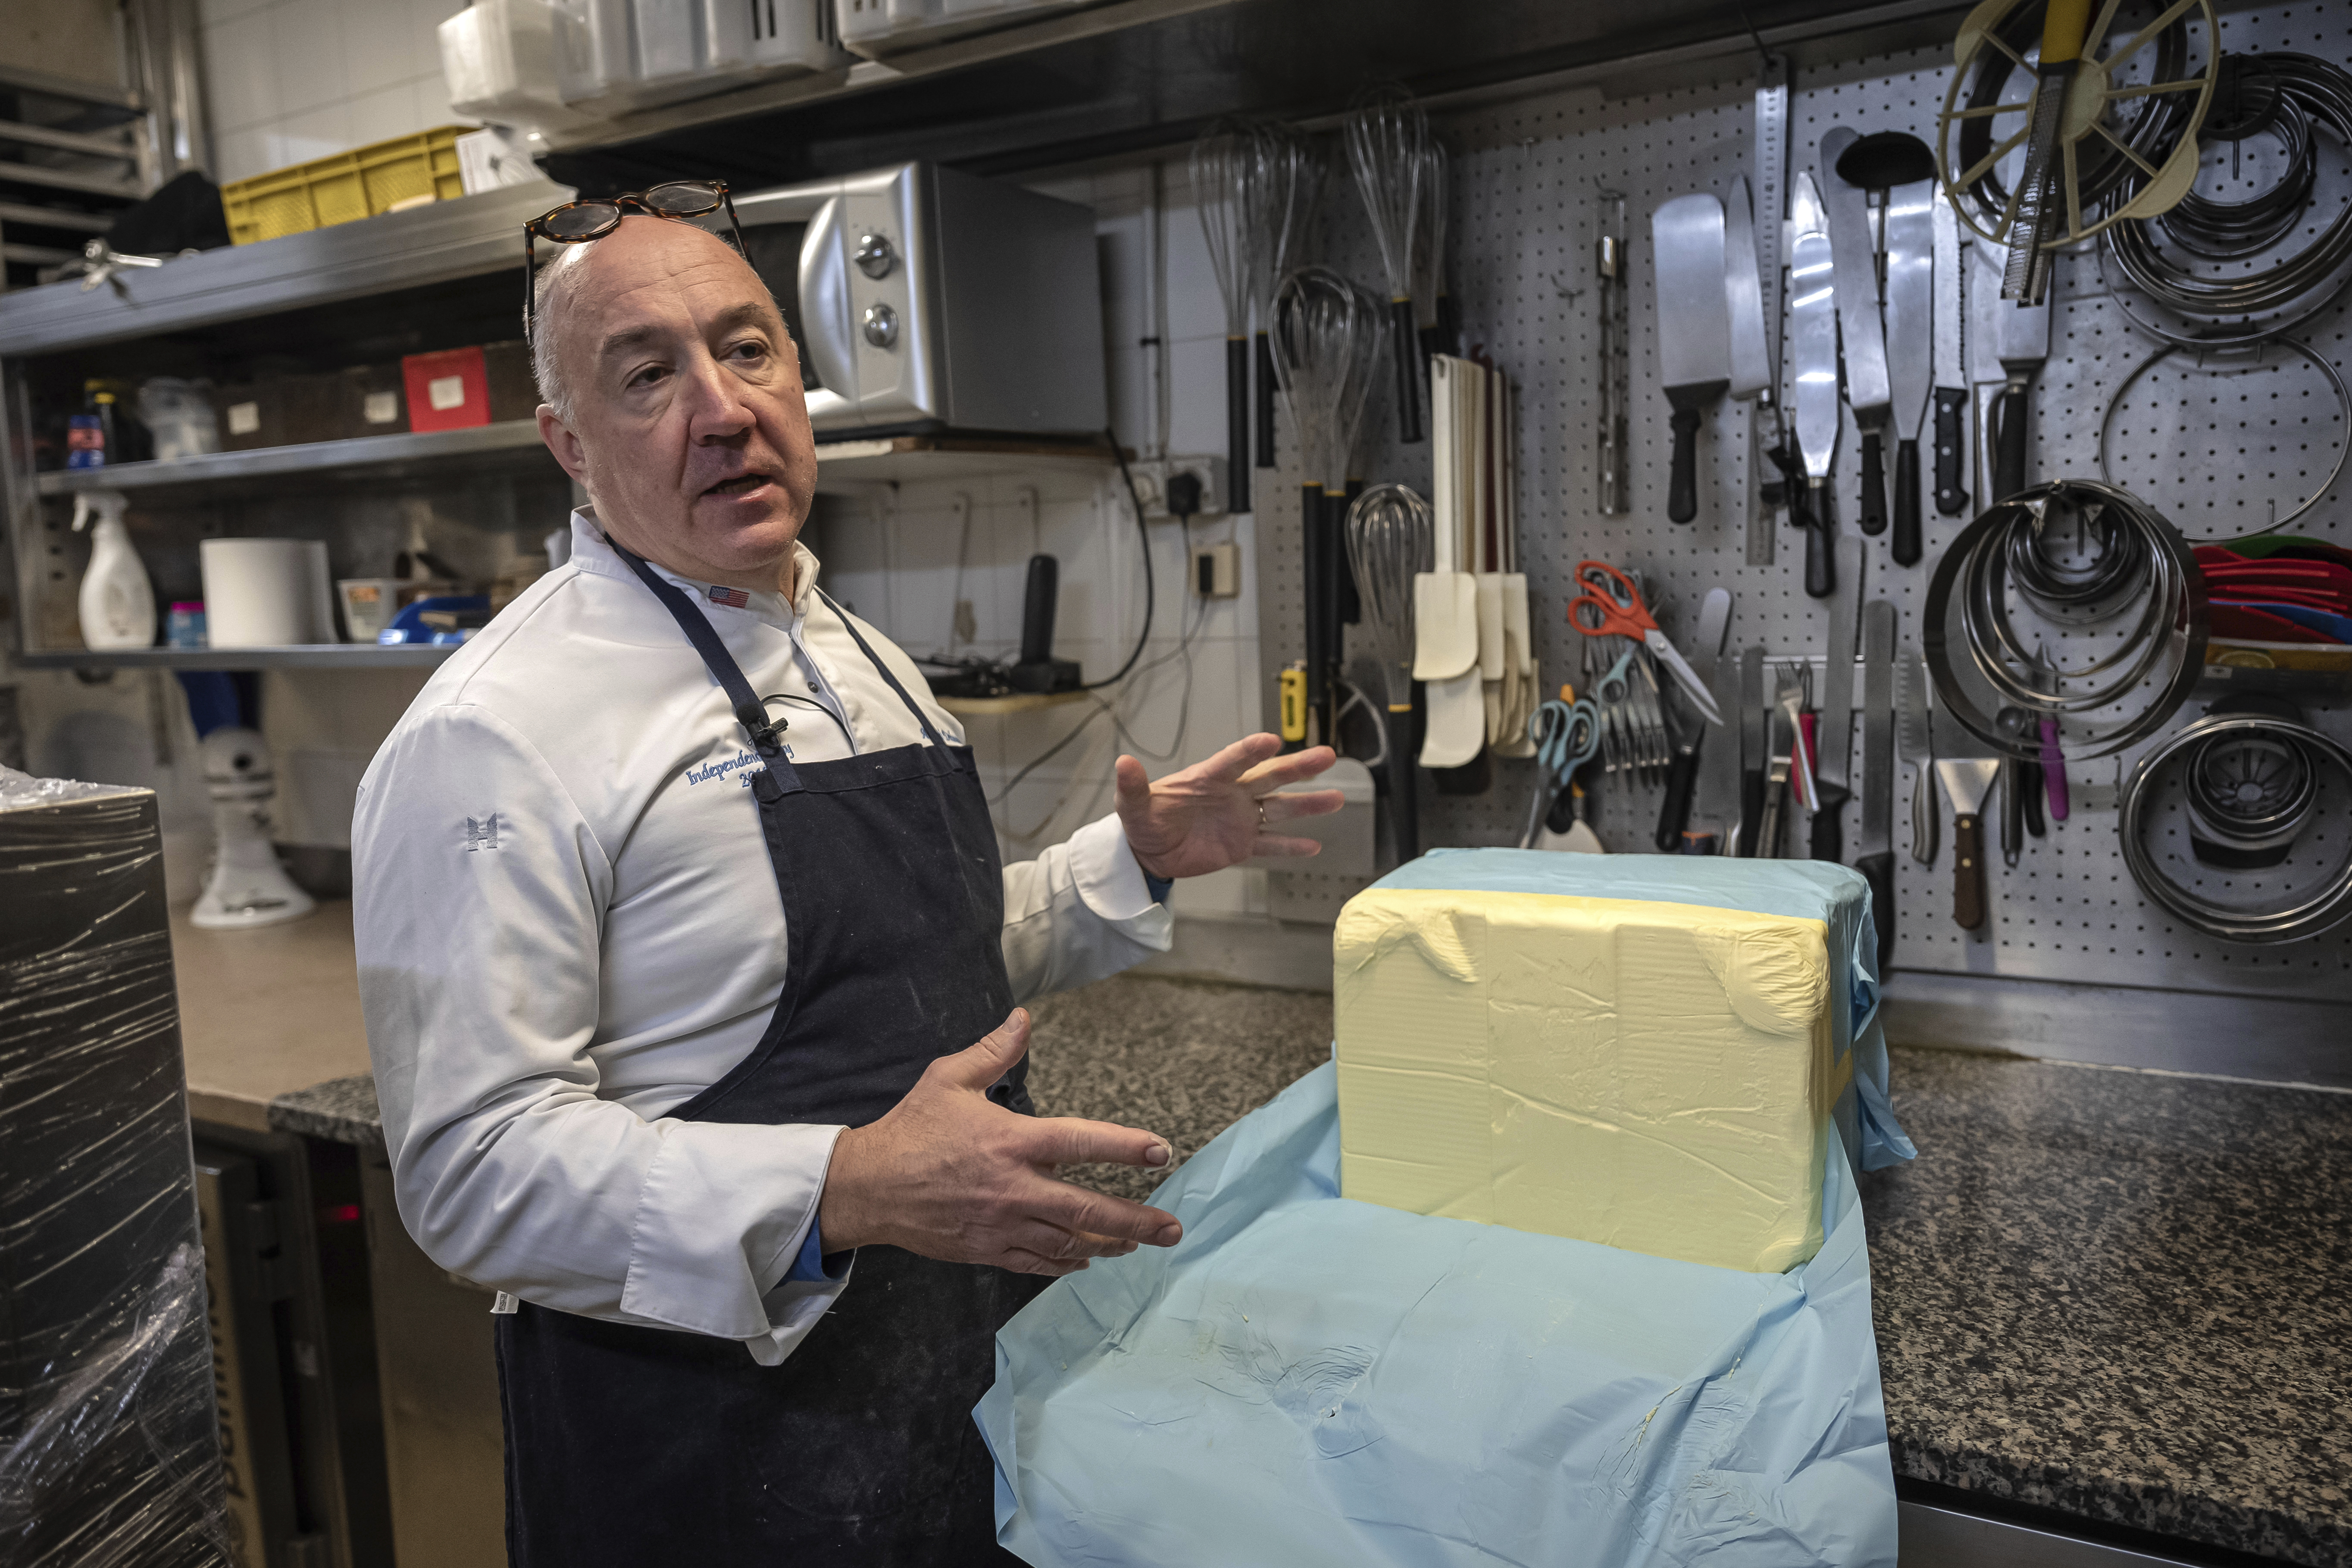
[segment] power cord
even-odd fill
[[[1136,643],[1118,670],[1105,679],[1082,684],[1077,689],[1091,690],[1117,684],[1133,668],[1147,644],[1156,607],[1155,595],[1156,587],[1145,510],[1138,487],[1114,428],[1106,427],[1105,436],[1124,480],[1134,513],[1141,549],[1146,588],[1146,607]]]

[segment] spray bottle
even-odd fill
[[[119,490],[93,489],[77,494],[72,526],[77,532],[84,528],[93,511],[97,514],[92,556],[79,590],[79,618],[85,647],[93,650],[145,648],[153,645],[157,627],[155,602],[150,579],[130,542],[123,521],[126,499]]]

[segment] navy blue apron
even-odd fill
[[[512,1568],[635,1568],[709,1563],[948,1565],[1015,1561],[994,1544],[992,1464],[969,1412],[993,1380],[993,1334],[1046,1281],[877,1246],[860,1249],[849,1288],[782,1364],[762,1367],[734,1340],[598,1321],[527,1304],[498,1320],[498,1363],[505,1419],[509,1552]],[[779,731],[698,605],[635,557],[619,553],[677,619],[766,763],[750,784],[785,917],[787,975],[767,1029],[742,1063],[670,1114],[692,1121],[866,1125],[896,1105],[933,1059],[968,1047],[1000,1025],[1013,1004],[1002,956],[1003,884],[994,833],[969,748],[950,747],[845,616],[856,644],[922,726],[922,742],[840,760],[794,763],[784,755]],[[989,1091],[995,1101],[1028,1114],[1024,1061]]]

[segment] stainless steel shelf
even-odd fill
[[[102,344],[326,304],[499,270],[514,273],[520,310],[522,223],[571,197],[568,189],[546,181],[532,182],[261,242],[214,250],[122,275],[119,287],[85,291],[73,280],[0,294],[0,355],[17,355]]]
[[[373,479],[467,464],[509,467],[553,466],[533,421],[517,420],[453,431],[401,434],[214,454],[184,459],[42,472],[37,479],[38,494],[58,497],[95,489],[153,492],[247,485],[274,480]],[[1105,448],[1071,443],[945,436],[917,436],[819,442],[819,490],[853,491],[871,484],[909,480],[1022,477],[1044,471],[1097,471],[1112,461]]]
[[[101,651],[82,649],[23,651],[12,656],[19,668],[105,669],[158,668],[184,670],[236,671],[300,668],[341,670],[432,668],[457,651],[462,645],[412,645],[324,644],[243,648],[184,649],[169,647]]]
[[[878,60],[861,59],[841,68],[773,79],[737,89],[545,132],[551,152],[570,152],[613,145],[857,94],[1153,23],[1239,5],[1244,0],[1113,0],[1103,4],[898,52]]]
[[[517,420],[457,430],[398,434],[213,454],[177,460],[129,463],[98,468],[51,470],[38,475],[37,490],[46,497],[95,489],[140,490],[184,489],[288,479],[355,479],[386,477],[428,468],[446,468],[467,459],[499,466],[530,467],[535,460],[552,469],[555,462],[543,447],[535,421]]]
[[[874,485],[905,481],[1033,477],[1042,472],[1097,472],[1115,461],[1104,446],[1034,439],[1003,439],[947,435],[831,440],[819,434],[817,490],[856,494]]]

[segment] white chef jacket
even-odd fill
[[[691,1123],[666,1116],[749,1056],[782,993],[788,934],[748,782],[756,759],[725,697],[668,611],[614,553],[585,509],[573,516],[572,561],[537,582],[437,670],[376,754],[361,786],[352,840],[359,983],[400,1215],[424,1250],[445,1269],[542,1306],[600,1318],[740,1339],[761,1363],[780,1363],[844,1289],[844,1282],[780,1282],[810,1233],[838,1126]],[[920,727],[814,592],[819,562],[796,547],[793,595],[722,591],[664,572],[702,607],[757,693],[793,693],[820,708],[776,702],[790,757],[818,762],[919,742]],[[1015,997],[1108,977],[1170,942],[1171,928],[1111,816],[1031,861],[1005,867],[1003,949]],[[951,744],[963,738],[904,652],[862,621],[858,629]]]

